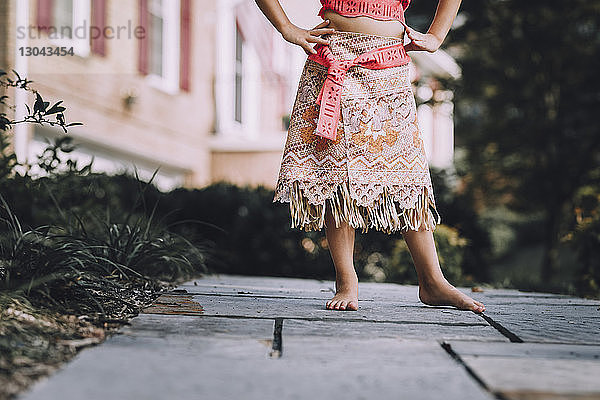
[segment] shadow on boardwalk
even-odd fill
[[[85,350],[57,374],[42,382],[20,398],[29,400],[38,399],[203,399],[447,399],[600,399],[600,313],[598,301],[558,295],[495,289],[469,294],[487,305],[483,315],[446,307],[430,307],[418,302],[416,286],[375,283],[361,283],[359,308],[357,312],[325,310],[325,302],[333,295],[333,283],[313,280],[227,276],[205,276],[181,286],[172,293],[165,295],[102,345]]]

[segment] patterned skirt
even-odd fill
[[[349,69],[345,77],[341,97],[341,108],[335,141],[315,134],[319,113],[317,98],[327,76],[327,67],[308,59],[302,73],[292,113],[273,202],[290,202],[291,226],[306,230],[321,230],[325,222],[325,211],[328,204],[338,226],[343,221],[355,228],[360,228],[365,232],[370,228],[389,233],[423,229],[434,230],[440,218],[436,210],[434,195],[423,142],[417,123],[416,106],[409,76],[409,65],[380,69],[369,69],[356,66]],[[400,39],[357,33],[337,32],[327,36],[332,54],[339,60],[352,60],[368,51],[401,43]]]

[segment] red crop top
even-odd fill
[[[326,10],[330,10],[344,16],[354,17],[359,16],[366,16],[381,20],[398,20],[404,23],[404,12],[409,5],[410,0],[321,0],[322,7],[319,13],[321,17]]]

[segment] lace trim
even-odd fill
[[[272,200],[282,202],[289,201],[291,217],[291,228],[299,228],[307,231],[320,230],[325,226],[325,211],[328,203],[331,210],[337,227],[344,221],[356,229],[360,228],[365,233],[371,228],[388,233],[425,229],[433,231],[441,219],[434,202],[431,188],[426,186],[418,187],[403,187],[410,192],[404,196],[400,193],[392,194],[389,187],[384,186],[381,194],[372,206],[368,207],[360,204],[351,194],[350,188],[347,182],[337,185],[329,197],[320,204],[313,204],[305,194],[307,185],[300,181],[292,181],[288,191],[282,191]]]
[[[408,7],[410,0],[333,0],[321,0],[322,7],[318,15],[322,17],[325,10],[330,10],[345,16],[368,16],[376,19],[385,20],[395,20],[404,21],[404,10]]]

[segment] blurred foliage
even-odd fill
[[[591,182],[590,172],[600,161],[600,128],[594,115],[600,106],[600,36],[600,3],[582,0],[538,2],[484,0],[463,3],[461,13],[464,24],[453,31],[452,38],[454,45],[451,49],[458,58],[463,70],[463,78],[456,92],[457,126],[457,144],[465,149],[468,168],[462,179],[483,220],[491,216],[494,225],[500,225],[492,235],[493,240],[516,243],[509,229],[502,228],[501,218],[511,225],[518,213],[522,216],[539,215],[538,231],[531,230],[529,239],[543,243],[545,250],[542,262],[542,281],[551,281],[559,268],[572,268],[571,264],[559,266],[560,237],[571,228],[570,210],[578,190]],[[503,216],[493,210],[507,210]]]
[[[157,210],[161,215],[166,215],[166,222],[172,225],[172,230],[193,240],[201,238],[210,238],[213,243],[214,254],[209,263],[213,270],[225,273],[328,278],[332,276],[331,263],[324,238],[324,232],[302,232],[290,228],[287,206],[272,203],[273,191],[261,187],[257,188],[241,187],[224,183],[219,183],[200,189],[179,189],[167,194]],[[176,221],[192,221],[188,223],[176,223]],[[204,221],[198,224],[193,221]]]
[[[483,280],[506,278],[515,272],[507,270],[515,263],[527,267],[529,277],[520,271],[521,281],[539,282],[527,289],[569,291],[575,280],[580,291],[600,296],[597,276],[593,273],[595,219],[578,220],[572,211],[580,208],[580,193],[598,186],[597,167],[600,163],[600,128],[595,117],[600,104],[600,3],[583,0],[563,1],[480,0],[462,3],[454,25],[443,45],[444,49],[457,60],[462,69],[462,80],[443,82],[443,86],[454,90],[456,133],[455,165],[457,183],[452,197],[443,201],[442,215],[446,223],[456,228],[470,243],[465,253],[464,269]],[[438,0],[423,0],[412,3],[405,16],[409,25],[423,32],[427,30],[435,12]],[[573,251],[582,265],[573,259]],[[497,268],[508,268],[504,273]]]
[[[564,240],[572,246],[576,252],[580,263],[578,277],[575,283],[577,292],[583,295],[590,296],[597,296],[600,292],[600,185],[591,185],[580,188],[576,196],[574,204],[573,215],[575,222],[575,226],[572,231],[565,235]],[[600,169],[596,169],[597,176],[600,175]]]
[[[404,240],[394,240],[391,254],[387,256],[381,253],[373,253],[368,256],[364,270],[372,276],[374,280],[379,281],[398,282],[416,284],[418,283],[416,274],[408,247]],[[444,276],[455,285],[460,284],[469,284],[473,281],[463,275],[463,262],[468,241],[464,238],[460,236],[457,230],[446,225],[437,225],[434,235],[438,255]]]
[[[324,232],[306,232],[290,228],[288,204],[272,203],[273,190],[264,188],[241,187],[226,183],[217,183],[201,189],[177,189],[168,193],[162,193],[153,186],[142,184],[131,176],[110,176],[89,173],[85,175],[61,174],[26,182],[22,185],[0,188],[8,197],[10,204],[15,204],[15,212],[29,228],[45,224],[77,224],[76,215],[84,215],[89,236],[110,236],[109,227],[102,219],[91,217],[95,215],[109,216],[113,221],[125,221],[129,213],[136,215],[150,215],[171,233],[205,249],[207,266],[213,272],[257,275],[290,276],[323,279],[334,279],[334,271]],[[374,258],[378,258],[381,264],[392,265],[392,255],[398,241],[403,242],[400,234],[389,235],[374,230],[362,235],[358,230],[355,251],[357,272],[362,279],[379,279],[372,267]],[[441,199],[453,197],[444,177],[435,174]],[[388,274],[386,281],[407,282],[402,275]],[[412,263],[408,258],[405,265],[393,268],[412,269]],[[476,222],[457,215],[456,218],[475,226]],[[465,258],[471,247],[457,249]],[[478,279],[466,272],[467,280]],[[441,209],[450,208],[441,201]],[[458,279],[461,274],[453,274]]]
[[[214,271],[239,274],[290,276],[323,279],[334,279],[334,271],[324,231],[316,232],[306,232],[290,228],[288,204],[272,204],[273,191],[262,187],[255,188],[241,187],[226,183],[220,183],[196,190],[179,189],[167,194],[156,212],[162,215],[170,214],[166,217],[167,221],[204,221],[203,225],[183,222],[171,227],[174,231],[189,238],[210,238],[214,244],[214,256],[209,262],[209,267]],[[400,234],[389,235],[375,230],[362,235],[358,230],[355,248],[355,265],[360,279],[405,283],[414,282],[413,276],[406,272],[414,269],[411,259],[397,255],[399,246],[404,242]],[[467,248],[467,241],[460,236],[458,230],[440,224],[436,233],[444,270],[455,283],[472,282],[473,276],[463,277],[463,262]]]
[[[490,225],[483,223],[477,211],[476,201],[465,188],[462,171],[467,168],[460,157],[455,157],[455,171],[431,168],[431,175],[437,204],[444,224],[452,227],[457,230],[460,236],[468,239],[468,246],[463,249],[463,272],[468,279],[484,282],[488,282],[490,278],[488,265],[492,261],[490,257],[491,250],[494,244]]]

